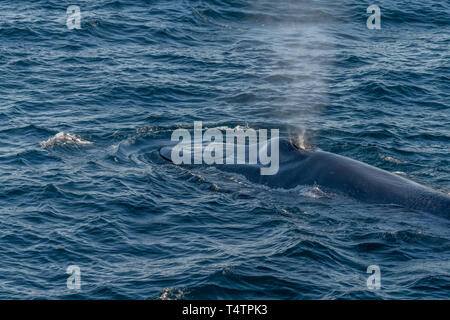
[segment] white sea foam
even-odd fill
[[[390,156],[385,155],[381,154],[383,155],[380,155],[382,159],[384,159],[386,161],[398,164],[402,164],[403,163],[402,161]]]
[[[45,141],[40,142],[40,146],[45,149],[52,149],[57,146],[73,146],[77,147],[90,145],[93,143],[92,142],[84,140],[79,136],[64,132],[59,132],[54,136]]]
[[[159,298],[159,299],[164,300],[179,300],[183,298],[187,292],[188,291],[184,288],[165,288],[162,292]]]
[[[324,191],[320,189],[320,187],[316,185],[313,186],[313,187],[308,190],[305,194],[305,196],[306,196],[316,199],[331,198],[331,195]]]

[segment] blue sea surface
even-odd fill
[[[448,0],[380,0],[376,1],[286,0],[182,0],[12,1],[0,1],[0,299],[450,299],[450,220],[392,205],[367,204],[304,185],[291,190],[273,189],[247,181],[244,177],[208,167],[185,169],[164,161],[158,153],[159,141],[169,140],[174,129],[193,129],[193,121],[202,121],[205,128],[229,128],[280,129],[280,135],[393,172],[444,193],[450,193],[450,4]],[[368,30],[366,9],[373,3],[381,7],[381,30]],[[67,28],[67,6],[77,4],[81,11],[81,29]],[[367,289],[367,267],[373,265],[380,266],[381,289]],[[80,266],[81,290],[67,288],[69,265]]]

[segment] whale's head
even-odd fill
[[[296,161],[300,161],[307,157],[313,148],[312,146],[300,147],[298,143],[294,139],[278,138],[274,138],[266,141],[262,143],[256,149],[260,153],[264,154],[271,155],[272,151],[277,152],[278,149],[279,160],[281,163]],[[159,153],[162,158],[170,162],[173,162],[172,155],[175,145],[178,149],[182,149],[183,145],[176,142],[169,141],[168,143],[164,145],[159,148]],[[196,151],[195,147],[190,145],[185,145],[188,149],[192,150],[192,157]],[[246,155],[247,160],[248,158],[248,153],[252,150],[247,145],[245,149]],[[203,144],[203,151],[207,144]],[[224,150],[224,156],[226,154]]]
[[[205,161],[205,154],[210,153],[211,142],[195,147],[195,145],[171,142],[159,148],[160,157],[175,164],[192,165],[213,165],[225,171],[238,173],[243,175],[253,182],[262,183],[272,187],[294,187],[297,183],[298,174],[304,172],[297,170],[304,160],[310,156],[310,151],[301,148],[292,141],[284,138],[272,138],[259,144],[251,145],[245,145],[245,154],[244,161],[239,161],[239,152],[237,146],[233,155],[227,155],[226,146],[219,145],[223,152],[223,157],[219,156],[220,163]],[[195,162],[196,155],[201,161]]]

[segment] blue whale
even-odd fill
[[[260,164],[212,164],[221,170],[240,174],[244,176],[250,181],[274,188],[282,188],[289,189],[301,185],[318,186],[323,190],[350,197],[365,203],[393,204],[405,207],[410,209],[439,215],[446,218],[450,218],[450,196],[414,182],[400,176],[350,158],[319,150],[305,150],[298,147],[291,140],[279,138],[278,142],[279,146],[279,171],[273,175],[260,175]],[[164,159],[171,161],[172,145],[160,147],[159,152]],[[274,143],[270,139],[267,144]]]

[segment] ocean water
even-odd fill
[[[450,4],[448,0],[410,1],[301,0],[159,1],[129,0],[65,1],[0,1],[0,299],[448,299],[450,290],[450,220],[394,206],[366,204],[325,192],[318,187],[301,186],[292,190],[272,189],[251,183],[242,177],[210,168],[184,169],[161,160],[157,146],[178,128],[193,129],[193,121],[202,121],[205,127],[279,128],[281,135],[394,172],[445,193],[450,193]],[[381,30],[368,30],[366,8],[373,3],[381,7]],[[68,29],[66,8],[75,3],[81,10],[80,29]],[[377,264],[381,274],[381,289],[367,290],[368,267]],[[77,291],[67,287],[67,266],[79,266],[81,286]]]

